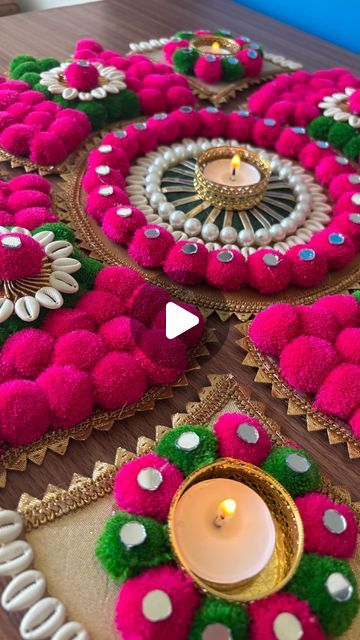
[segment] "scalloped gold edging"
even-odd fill
[[[266,415],[264,403],[251,400],[251,390],[238,382],[232,374],[208,375],[210,386],[202,388],[198,391],[199,401],[187,403],[185,412],[174,414],[171,419],[171,427],[160,425],[156,427],[154,440],[143,436],[138,439],[136,453],[130,452],[120,446],[116,451],[114,463],[96,462],[91,478],[74,473],[69,488],[65,489],[49,484],[40,500],[24,492],[20,497],[17,509],[24,519],[26,532],[69,514],[111,493],[115,474],[119,468],[129,461],[152,451],[156,445],[169,430],[182,424],[195,425],[207,423],[231,401],[235,401],[240,410],[255,418],[265,427],[272,442],[280,447],[286,445],[288,440],[281,432],[281,428],[278,423]],[[337,503],[343,502],[352,509],[360,525],[360,502],[352,502],[349,490],[345,487],[333,485],[328,477],[322,475],[321,490]]]
[[[0,456],[0,488],[4,487],[6,483],[8,470],[25,471],[29,461],[41,466],[48,450],[63,456],[67,450],[70,440],[85,440],[90,436],[93,429],[104,431],[110,430],[116,422],[133,416],[136,412],[153,410],[156,400],[163,400],[172,397],[174,388],[187,386],[188,382],[185,373],[174,385],[158,385],[153,387],[136,403],[115,411],[107,412],[96,410],[88,419],[69,429],[51,432],[35,442],[21,447],[11,449]],[[209,351],[205,345],[217,341],[214,329],[206,329],[203,340],[191,351],[189,359],[189,366],[186,373],[201,368],[196,359],[209,355]]]
[[[278,365],[268,357],[263,355],[253,344],[248,336],[248,323],[235,326],[237,330],[245,336],[235,342],[246,352],[242,364],[249,367],[256,368],[255,382],[271,385],[271,395],[276,398],[287,400],[287,415],[306,416],[306,429],[310,432],[326,430],[330,445],[341,444],[346,444],[350,460],[360,458],[360,442],[343,423],[313,408],[310,396],[305,396],[298,393],[283,380]]]

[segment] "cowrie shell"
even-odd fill
[[[63,86],[59,83],[55,83],[57,84],[51,84],[48,86],[49,92],[55,94],[61,94],[63,91]],[[45,81],[40,82],[43,84],[44,82]]]
[[[7,611],[12,612],[22,610],[30,607],[36,602],[42,598],[46,589],[46,582],[42,573],[35,570],[27,570],[16,575],[6,587],[3,592],[1,600],[2,607]]]
[[[126,190],[128,194],[132,195],[136,195],[138,194],[140,195],[145,193],[145,191],[144,187],[138,184],[133,185],[127,186]]]
[[[56,288],[52,287],[43,287],[36,292],[35,297],[41,306],[49,309],[53,309],[60,308],[63,304],[63,298],[60,292]]]
[[[0,234],[3,235],[1,234],[5,234],[9,233],[9,229],[5,228],[7,227],[1,226],[0,227]]]
[[[105,89],[101,87],[94,88],[96,89],[91,90],[91,94],[94,98],[98,99],[102,99],[106,97],[106,93]]]
[[[0,298],[0,323],[5,322],[12,314],[14,310],[14,303],[10,300],[7,298]]]
[[[81,101],[90,101],[92,100],[92,96],[91,93],[87,92],[80,92],[78,96]]]
[[[89,640],[89,636],[87,632],[81,624],[77,622],[68,622],[63,626],[53,635],[51,640]]]
[[[33,551],[29,544],[23,540],[15,540],[1,547],[0,548],[0,575],[10,576],[15,575],[27,569],[33,560]]]
[[[81,263],[77,260],[73,258],[58,258],[53,261],[52,268],[55,272],[57,270],[62,271],[68,273],[73,273],[78,271],[81,267]]]
[[[20,633],[23,640],[45,640],[54,634],[64,623],[66,618],[65,607],[58,599],[51,597],[46,597],[33,605],[24,616],[20,624]]]
[[[76,293],[79,289],[79,285],[77,281],[69,274],[65,272],[61,271],[54,271],[49,278],[49,282],[50,286],[55,288],[63,293]]]
[[[21,517],[16,511],[8,510],[0,510],[0,544],[5,544],[10,542],[18,538],[22,531],[23,527],[23,522]]]
[[[40,311],[40,305],[38,301],[34,297],[30,296],[23,296],[16,301],[15,306],[15,312],[17,316],[21,319],[26,322],[31,322],[37,319],[39,315]]]
[[[115,81],[113,81],[106,85],[107,94],[108,93],[116,94],[119,93],[120,89],[122,89],[126,88],[126,87],[125,83],[118,81],[116,86]]]
[[[15,226],[11,228],[11,232],[16,233],[20,233],[31,237],[31,232],[27,229],[20,226]]]
[[[54,260],[60,258],[68,257],[72,254],[73,250],[72,244],[64,240],[58,240],[51,242],[45,247],[45,251],[48,257]]]
[[[64,89],[62,93],[62,97],[67,100],[72,100],[77,98],[78,94],[78,93],[77,89],[69,87],[68,87]]]
[[[46,247],[49,243],[53,241],[55,237],[54,233],[50,231],[45,230],[40,232],[39,232],[32,237],[41,245],[41,246]]]

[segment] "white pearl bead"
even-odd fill
[[[146,185],[151,184],[160,184],[160,174],[148,173],[145,178],[145,183]]]
[[[201,143],[201,150],[204,151],[208,150],[211,146],[210,142],[208,141]]]
[[[146,185],[145,191],[148,196],[151,196],[156,193],[160,193],[160,191],[159,186],[153,183],[151,183]]]
[[[295,231],[297,227],[297,223],[290,218],[288,217],[280,222],[280,226],[285,230],[286,234],[286,235],[291,234]]]
[[[186,156],[186,149],[182,146],[179,145],[173,149],[173,154],[177,161],[178,160],[184,160]]]
[[[169,219],[170,224],[172,225],[174,229],[178,229],[183,228],[186,216],[185,215],[182,211],[176,210],[170,214]]]
[[[154,193],[150,198],[150,202],[151,206],[155,207],[155,208],[159,206],[162,203],[166,201],[166,200],[163,194],[158,192],[156,193]]]
[[[239,232],[238,237],[239,243],[242,245],[247,246],[251,245],[254,241],[255,237],[253,232],[252,231],[243,229]]]
[[[310,205],[311,201],[311,198],[309,194],[305,192],[306,193],[303,193],[299,194],[297,199],[299,204],[300,203],[303,204]]]
[[[166,163],[164,159],[161,156],[154,161],[153,165],[157,168],[163,169],[164,168]]]
[[[289,175],[289,169],[285,167],[282,167],[279,171],[279,177],[282,179],[287,179],[287,178]]]
[[[158,212],[162,219],[168,219],[170,215],[175,209],[175,208],[172,204],[168,202],[165,202],[159,205]]]
[[[175,156],[173,152],[169,150],[170,151],[166,151],[163,156],[164,161],[169,165],[169,164],[174,162],[175,160]]]
[[[187,220],[186,220],[184,224],[184,230],[188,235],[195,236],[201,232],[202,226],[201,222],[197,219],[195,218],[191,218]]]
[[[187,154],[189,154],[189,156],[194,156],[194,157],[198,155],[200,151],[200,147],[199,145],[195,143],[191,143],[186,146]]]
[[[222,229],[220,233],[220,238],[222,242],[227,243],[232,243],[236,242],[237,238],[237,233],[236,229],[230,226],[227,226]]]
[[[271,235],[269,230],[267,229],[261,228],[263,229],[258,229],[255,233],[255,242],[260,245],[264,245],[268,244],[271,240]]]
[[[211,146],[223,146],[224,144],[224,139],[220,138],[213,138],[211,141]]]
[[[286,230],[279,224],[275,224],[270,227],[270,232],[272,240],[279,241],[281,241],[286,235]]]
[[[306,218],[306,215],[301,211],[294,210],[290,215],[290,219],[294,221],[298,225],[303,223]]]
[[[202,231],[202,236],[204,240],[212,242],[216,240],[218,238],[219,234],[219,229],[216,225],[212,223],[208,223],[203,226]]]

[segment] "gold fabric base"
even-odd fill
[[[306,426],[309,433],[326,429],[328,438],[330,444],[346,444],[350,460],[360,458],[360,440],[354,436],[350,429],[342,422],[313,408],[311,397],[300,394],[286,383],[283,379],[278,365],[268,357],[262,354],[254,345],[248,336],[248,324],[241,324],[236,327],[245,336],[236,342],[247,354],[241,363],[246,366],[256,368],[255,382],[271,385],[271,396],[287,400],[287,415],[306,415]]]
[[[70,619],[76,619],[90,631],[92,640],[115,640],[120,637],[113,627],[114,609],[119,589],[113,582],[108,579],[94,556],[94,548],[96,540],[113,509],[113,500],[111,495],[112,479],[117,469],[135,455],[119,448],[116,453],[115,464],[97,462],[92,479],[75,474],[68,491],[50,485],[41,501],[24,493],[19,502],[18,510],[24,516],[28,539],[34,550],[35,568],[44,571],[47,579],[49,594],[60,598],[64,603]],[[209,378],[212,385],[199,392],[199,402],[188,403],[185,413],[175,414],[172,418],[172,427],[185,423],[191,425],[207,422],[213,424],[222,413],[229,412],[244,412],[260,421],[266,429],[272,441],[280,446],[288,441],[281,433],[279,424],[265,415],[263,404],[251,401],[249,389],[238,383],[231,374]],[[327,477],[322,477],[322,491],[336,502],[346,503],[354,512],[360,524],[360,502],[352,503],[349,492],[346,488],[333,486]],[[137,454],[141,455],[153,449],[155,442],[147,438],[139,438]],[[352,628],[342,636],[344,640],[357,640],[360,616],[354,622]],[[351,565],[359,581],[360,578],[360,548]],[[167,431],[169,427],[159,426],[157,430],[157,440]],[[80,491],[83,498],[78,504],[73,504],[73,495]]]

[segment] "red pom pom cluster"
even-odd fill
[[[7,182],[0,180],[0,226],[15,227],[15,226],[27,229],[32,230],[43,224],[56,221],[57,217],[52,210],[52,203],[50,195],[51,183],[44,178],[36,174],[21,175]]]
[[[360,321],[360,303],[351,295],[332,295],[322,298],[312,305],[307,307],[276,304],[259,313],[250,324],[249,336],[254,345],[265,355],[278,359],[281,375],[288,384],[299,392],[314,395],[313,406],[326,414],[334,416],[349,423],[355,436],[359,437],[360,385],[360,357],[359,353]]]
[[[165,327],[157,317],[164,309],[166,302],[173,300],[167,293],[155,286],[146,284],[141,275],[125,267],[111,266],[102,269],[96,277],[95,288],[84,295],[73,307],[49,311],[40,329],[34,328],[23,329],[12,335],[4,342],[1,352],[0,401],[0,442],[13,446],[25,445],[39,438],[49,430],[69,428],[89,417],[95,405],[105,410],[118,410],[139,400],[153,384],[175,383],[188,366],[188,350],[200,341],[205,326],[204,319],[194,307],[187,305],[188,310],[201,316],[201,323],[183,339],[168,340],[165,335]],[[24,234],[24,243],[34,241]],[[24,267],[25,259],[17,265]],[[146,318],[147,325],[143,324],[142,317]],[[41,260],[43,255],[38,244]]]
[[[123,130],[107,134],[99,148],[89,153],[87,170],[83,178],[83,187],[87,194],[86,211],[101,225],[104,232],[115,243],[126,246],[132,259],[143,268],[163,267],[164,271],[172,280],[187,286],[205,283],[224,291],[240,289],[248,285],[263,294],[281,293],[290,285],[305,288],[318,286],[330,270],[342,269],[353,259],[360,248],[360,186],[355,167],[345,158],[339,157],[327,145],[324,149],[309,140],[304,128],[296,126],[289,128],[272,118],[256,117],[243,110],[228,115],[212,107],[195,111],[185,106],[168,115],[160,114],[147,122],[129,125]],[[189,243],[196,246],[192,251],[184,250],[185,241],[174,244],[172,236],[160,226],[147,225],[142,212],[131,206],[124,188],[130,162],[164,143],[170,143],[188,136],[213,138],[223,136],[277,150],[283,156],[303,161],[305,168],[315,169],[315,177],[321,184],[328,186],[334,202],[334,217],[326,229],[313,235],[307,244],[293,246],[283,254],[272,249],[259,249],[245,260],[241,253],[235,250],[224,260],[221,251],[208,252],[200,243]],[[279,86],[283,87],[290,79],[280,76]]]

